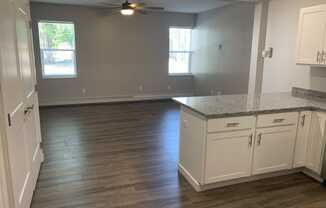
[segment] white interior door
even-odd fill
[[[33,184],[33,189],[35,188],[40,169],[41,164],[43,160],[43,153],[41,149],[41,140],[40,123],[38,105],[38,100],[37,93],[32,93],[27,103],[28,108],[25,108],[25,120],[24,131],[25,137],[27,137],[28,142],[29,160],[31,167],[31,173]]]
[[[35,152],[42,152],[38,150],[40,141],[38,110],[37,95],[34,91],[35,79],[35,73],[31,63],[30,44],[30,38],[27,13],[17,7],[14,2],[7,0],[2,0],[0,3],[0,31],[1,37],[0,41],[1,67],[1,84],[4,109],[6,116],[6,135],[13,194],[15,204],[15,208],[28,208],[30,205],[37,177],[36,170],[39,170],[41,154]],[[31,109],[32,105],[35,108]],[[32,162],[37,160],[39,162]]]
[[[15,5],[6,0],[0,2],[1,26],[0,24],[1,32],[1,62],[2,66],[1,77],[1,82],[3,101],[7,119],[6,134],[7,139],[10,168],[12,179],[12,186],[15,203],[16,208],[24,207],[28,207],[30,202],[32,190],[32,184],[27,144],[26,138],[24,135],[24,121],[25,117],[24,112],[24,93],[22,77],[18,62],[16,43],[16,25],[15,18],[16,14],[15,9]]]
[[[23,96],[25,108],[25,122],[24,131],[28,141],[29,159],[31,165],[31,169],[33,184],[35,187],[37,178],[41,163],[43,159],[43,155],[40,147],[41,141],[39,114],[38,97],[35,88],[36,81],[35,78],[35,68],[32,59],[32,48],[31,33],[29,25],[29,14],[22,9],[17,9],[16,24],[17,42],[18,54],[23,83],[23,87],[24,91]]]

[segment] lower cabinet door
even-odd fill
[[[296,126],[287,126],[283,127],[276,127],[261,129],[257,129],[256,133],[253,168],[253,174],[260,174],[267,173],[289,169],[291,169],[293,161],[296,131]]]
[[[311,126],[310,133],[308,141],[307,150],[306,163],[306,167],[311,170],[320,175],[321,174],[323,155],[324,150],[325,146],[325,131],[326,115],[325,113],[313,112],[311,122]]]
[[[239,131],[226,133],[208,134],[207,139],[207,148],[205,170],[205,182],[206,184],[228,180],[234,179],[242,177],[250,176],[251,159],[252,153],[253,139],[252,132],[248,130],[249,131]]]
[[[301,167],[305,167],[306,163],[307,153],[307,149],[309,137],[310,125],[312,112],[310,111],[303,111],[305,112],[300,112],[299,122],[297,132],[296,142],[295,149],[294,162],[293,167],[296,168]]]

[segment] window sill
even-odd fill
[[[169,74],[170,77],[188,77],[186,76],[191,77],[195,76],[191,73],[176,73],[174,74]]]
[[[78,77],[75,75],[68,76],[70,75],[66,76],[44,76],[41,78],[45,80],[48,79],[74,79]]]

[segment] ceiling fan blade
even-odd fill
[[[117,4],[109,3],[105,2],[101,2],[100,4],[107,7],[114,8],[121,8],[121,5]]]
[[[101,8],[103,9],[99,9],[97,12],[97,16],[99,16],[103,17],[115,15],[120,13],[120,9],[112,8],[113,9],[109,8],[110,9],[106,8]]]
[[[143,15],[148,15],[148,12],[144,10],[136,10],[137,12]]]
[[[151,6],[147,6],[145,7],[144,8],[144,9],[149,10],[158,10],[162,11],[166,9],[163,7],[155,7]]]

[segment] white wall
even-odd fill
[[[142,15],[137,15],[130,17],[123,17],[119,13],[113,14],[106,11],[93,8],[33,3],[31,5],[31,11],[33,23],[36,61],[39,95],[41,104],[74,102],[74,100],[103,99],[113,97],[135,96],[186,95],[193,93],[193,81],[192,77],[168,77],[168,52],[169,48],[168,37],[168,26],[180,26],[193,27],[195,22],[195,15],[188,14],[168,13],[152,13],[146,16]],[[42,19],[47,20],[66,20],[75,22],[76,34],[77,63],[78,77],[75,79],[42,79],[41,72],[37,26],[37,22]],[[143,91],[138,90],[141,84],[143,87]],[[82,94],[82,89],[86,89],[86,94]],[[172,89],[167,89],[169,85]]]
[[[326,0],[271,0],[269,5],[266,42],[266,47],[274,47],[274,57],[271,59],[266,59],[265,62],[262,91],[265,92],[286,92],[291,91],[292,87],[299,87],[309,89],[318,90],[326,92],[326,68],[311,68],[308,66],[297,66],[295,63],[295,58],[296,42],[299,12],[300,8],[320,4],[326,3]]]
[[[213,10],[199,14],[197,19],[196,26],[193,35],[193,46],[194,52],[192,58],[192,72],[195,76],[195,91],[197,95],[203,95],[216,94],[219,92],[226,94],[247,93],[248,89],[248,83],[250,67],[250,59],[252,38],[254,9],[254,4],[248,3],[238,3],[233,5]],[[223,47],[219,50],[219,44]]]

